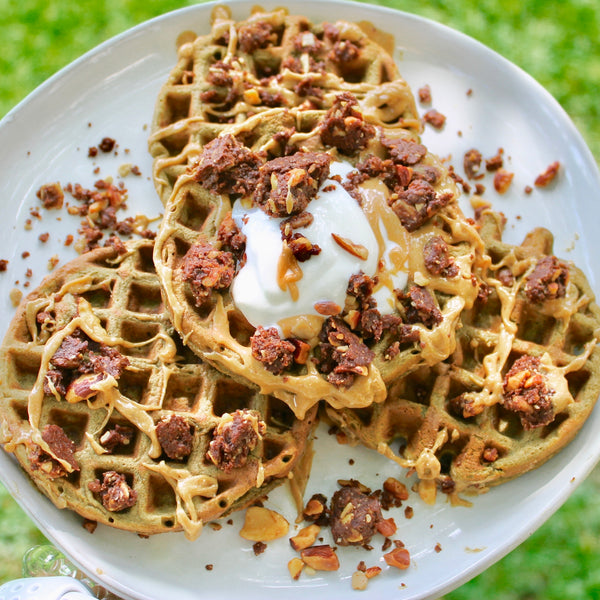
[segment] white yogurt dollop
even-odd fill
[[[305,315],[318,315],[315,305],[322,302],[332,302],[343,308],[350,276],[361,271],[370,276],[376,273],[379,257],[379,249],[376,237],[365,215],[355,199],[335,180],[327,179],[306,209],[314,218],[310,226],[293,230],[305,236],[312,244],[320,246],[321,252],[298,264],[302,271],[302,278],[297,282],[298,298],[293,300],[289,290],[282,290],[278,283],[278,264],[283,248],[280,228],[281,218],[268,217],[260,208],[245,209],[239,200],[234,205],[232,213],[233,219],[246,237],[246,263],[235,277],[231,289],[234,303],[253,326],[274,327],[282,320]],[[368,254],[365,261],[344,249],[332,238],[332,233],[366,249]],[[332,162],[329,175],[339,175],[343,178],[353,169],[348,163]]]

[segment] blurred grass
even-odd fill
[[[600,4],[597,0],[452,0],[428,0],[388,0],[375,3],[428,17],[461,31],[484,43],[521,67],[541,83],[562,105],[583,135],[597,160],[600,156]],[[56,71],[101,42],[147,19],[195,2],[165,0],[81,0],[77,2],[38,0],[0,0],[0,74],[0,117]],[[445,600],[473,600],[483,598],[498,600],[600,600],[600,506],[596,500],[600,494],[600,471],[598,467],[555,515],[522,545],[484,573],[447,596]],[[0,486],[0,582],[20,576],[20,560],[26,549],[43,541],[43,537],[2,486]]]

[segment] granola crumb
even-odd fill
[[[51,271],[57,266],[60,261],[58,255],[54,255],[49,259],[48,264],[48,270]]]
[[[267,544],[263,543],[265,542],[258,542],[254,543],[252,547],[253,549],[254,554],[257,556],[263,553],[264,553],[267,548]]]
[[[431,87],[427,84],[426,84],[418,90],[418,96],[420,104],[430,104],[432,100]]]
[[[503,194],[507,191],[511,184],[514,176],[514,173],[508,171],[500,167],[496,172],[494,176],[494,188],[499,194]]]
[[[82,524],[83,528],[87,530],[91,535],[95,532],[98,523],[96,521],[88,519],[85,519],[83,523]]]
[[[557,160],[547,167],[545,171],[536,177],[534,184],[537,187],[546,187],[554,180],[557,175],[560,168],[560,164]]]

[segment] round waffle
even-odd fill
[[[157,99],[149,144],[150,153],[154,158],[154,181],[160,197],[165,205],[177,178],[205,144],[227,129],[230,124],[243,122],[250,116],[277,108],[303,107],[324,110],[331,106],[332,93],[347,91],[358,97],[368,118],[419,131],[420,124],[413,96],[406,82],[401,79],[390,55],[375,39],[384,37],[370,25],[349,23],[313,24],[306,17],[291,15],[284,9],[267,12],[258,9],[246,20],[234,22],[227,7],[217,7],[214,11],[210,34],[199,36],[190,33],[180,37],[176,64],[162,88]]]
[[[60,508],[68,507],[85,518],[144,535],[183,529],[190,539],[199,534],[203,524],[249,504],[289,477],[304,455],[314,423],[314,410],[303,422],[296,419],[286,405],[216,371],[187,350],[174,332],[162,301],[160,287],[152,261],[152,242],[140,241],[119,248],[107,247],[88,252],[50,275],[20,305],[1,346],[0,389],[1,438],[5,450],[12,452],[39,488]]]
[[[359,407],[385,399],[385,383],[423,364],[436,364],[454,352],[456,323],[463,308],[472,306],[480,288],[471,268],[484,255],[480,236],[458,208],[456,185],[441,162],[419,143],[417,135],[401,128],[374,127],[363,115],[356,98],[343,92],[328,111],[272,109],[249,118],[227,130],[202,150],[194,164],[178,179],[167,206],[155,246],[154,258],[174,325],[191,349],[224,371],[245,378],[289,404],[299,418],[322,398],[335,407]],[[304,356],[282,370],[257,359],[252,339],[260,325],[251,323],[232,296],[230,283],[245,263],[244,248],[231,225],[232,206],[247,206],[253,192],[275,185],[266,195],[270,203],[278,184],[273,183],[274,169],[305,159],[311,166],[295,170],[307,173],[314,163],[331,161],[330,170],[344,166],[350,174],[343,184],[359,205],[377,241],[374,253],[379,289],[388,289],[390,297],[378,305],[387,314],[380,332],[367,332],[363,318],[381,318],[367,309],[375,307],[369,292],[350,290],[332,312],[318,310],[308,329],[289,327],[292,333],[281,332]],[[323,335],[335,346],[330,328],[346,328],[374,357],[355,365],[353,381],[337,381],[324,364]],[[218,272],[221,258],[233,266],[221,282],[211,275],[203,297],[199,298],[188,275],[189,255],[209,247]],[[336,138],[334,122],[339,112],[345,114],[346,126],[356,127],[355,147],[347,147],[349,133]],[[390,276],[392,262],[405,279],[399,283]],[[344,240],[337,242],[351,254],[361,250]],[[350,334],[339,345],[345,353]],[[260,183],[260,173],[273,172]],[[263,134],[278,129],[281,136]],[[320,329],[325,320],[329,331]],[[335,315],[334,321],[321,317]]]
[[[350,441],[361,443],[416,471],[423,497],[434,499],[436,486],[447,492],[481,492],[539,466],[569,443],[588,417],[600,393],[600,350],[597,346],[600,329],[600,311],[584,275],[575,265],[552,258],[552,235],[545,229],[535,229],[520,246],[511,246],[501,241],[502,217],[488,211],[482,218],[481,231],[491,261],[485,275],[488,286],[487,300],[462,313],[457,348],[449,360],[429,368],[424,368],[390,383],[387,401],[362,410],[328,411],[328,415]],[[392,451],[391,443],[400,445]]]

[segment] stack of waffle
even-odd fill
[[[502,218],[487,210],[474,222],[458,208],[458,189],[444,164],[420,143],[420,123],[412,93],[371,28],[343,22],[316,24],[282,10],[253,13],[246,21],[234,22],[225,9],[217,8],[209,35],[182,37],[177,62],[157,100],[149,146],[154,162],[154,182],[166,210],[155,242],[117,244],[90,252],[52,274],[20,305],[3,343],[0,382],[1,440],[47,497],[88,519],[144,534],[181,530],[193,539],[207,522],[252,503],[293,473],[306,472],[318,406],[346,440],[372,448],[417,474],[421,496],[432,500],[438,488],[448,493],[479,492],[539,465],[571,441],[589,414],[600,392],[598,337],[600,314],[584,276],[576,267],[552,256],[552,235],[538,229],[516,248],[501,242]],[[245,313],[232,289],[235,279],[251,260],[244,228],[254,210],[278,226],[287,257],[275,278],[295,302],[307,262],[321,258],[307,237],[315,201],[326,191],[348,196],[373,235],[372,250],[336,230],[340,223],[324,223],[337,245],[359,265],[343,285],[341,303],[325,298],[277,326],[263,326]]]

